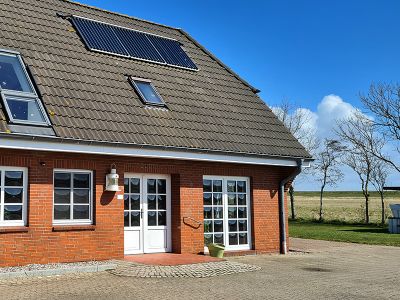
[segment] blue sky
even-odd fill
[[[180,0],[158,1],[138,1],[82,0],[80,2],[156,22],[184,29],[235,71],[254,86],[261,90],[260,96],[271,106],[279,104],[285,98],[318,114],[322,99],[326,96],[337,95],[345,105],[340,108],[346,110],[347,104],[360,108],[359,93],[367,90],[371,82],[397,82],[400,68],[400,1],[356,0],[349,1],[339,0],[332,1],[324,0],[254,0],[186,1]],[[347,170],[346,180],[337,187],[342,190],[358,189],[358,183]],[[301,189],[315,189],[315,183],[304,182]],[[335,112],[340,114],[341,110],[336,108]],[[325,115],[318,115],[322,120]]]

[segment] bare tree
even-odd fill
[[[316,129],[311,126],[310,125],[312,118],[310,111],[298,107],[286,100],[284,100],[279,106],[271,108],[278,118],[293,135],[305,148],[309,153],[313,154],[318,147],[318,141],[316,133]],[[288,191],[290,199],[291,207],[291,218],[294,219],[296,218],[295,208],[294,187],[292,183]]]
[[[383,225],[385,222],[386,217],[385,214],[384,188],[384,185],[385,187],[389,172],[389,166],[386,162],[382,161],[381,162],[375,165],[372,172],[371,177],[371,181],[375,188],[378,193],[379,193],[381,202],[381,224]]]
[[[386,84],[382,83],[380,84],[371,84],[368,94],[360,96],[361,100],[366,108],[373,113],[375,118],[373,122],[375,127],[377,127],[383,135],[385,139],[393,143],[395,147],[395,151],[400,154],[400,84]],[[367,135],[366,140],[369,150],[373,155],[386,162],[399,172],[400,172],[400,163],[388,157],[382,153],[382,148],[376,147],[374,140],[368,139]]]
[[[346,149],[345,155],[343,157],[343,162],[347,165],[358,175],[361,184],[361,188],[365,201],[365,223],[369,224],[369,186],[371,182],[371,178],[374,168],[381,163],[381,159],[371,153],[369,147],[369,143],[373,143],[375,148],[380,152],[386,142],[376,133],[372,120],[370,119],[359,111],[356,111],[352,116],[347,119],[341,120],[337,122],[337,129],[335,130],[337,134],[341,139]]]
[[[320,200],[319,217],[319,221],[323,221],[323,194],[327,186],[333,186],[337,184],[343,178],[343,174],[339,168],[340,160],[340,152],[344,149],[337,140],[324,139],[321,150],[315,156],[316,160],[313,165],[313,170],[317,180],[321,183],[320,192]]]

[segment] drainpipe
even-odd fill
[[[302,170],[302,165],[303,161],[302,160],[298,160],[296,170],[290,175],[282,180],[279,185],[278,197],[279,199],[279,216],[280,238],[280,250],[281,254],[287,254],[287,250],[286,229],[286,218],[284,201],[285,197],[285,186],[289,181],[293,180],[296,176],[300,174]]]

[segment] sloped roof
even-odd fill
[[[309,154],[289,132],[256,94],[256,90],[227,67],[182,30],[63,0],[0,0],[0,48],[19,51],[30,70],[41,94],[43,102],[50,116],[56,136],[62,138],[153,146],[158,146],[257,155],[310,158]],[[176,39],[182,43],[186,51],[199,68],[198,72],[113,56],[87,50],[84,44],[67,19],[60,18],[57,13],[80,16]],[[126,75],[150,79],[168,105],[168,110],[149,108],[142,103],[128,81]],[[7,124],[3,109],[0,109],[0,132],[10,130]]]

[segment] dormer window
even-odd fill
[[[7,112],[10,122],[33,125],[49,125],[50,123],[42,104],[29,77],[21,58],[17,52],[0,51],[0,91],[4,106]]]
[[[150,80],[133,77],[129,77],[129,79],[131,83],[140,97],[142,101],[146,104],[151,105],[161,106],[165,106],[165,103],[159,93],[158,93],[153,85]]]

